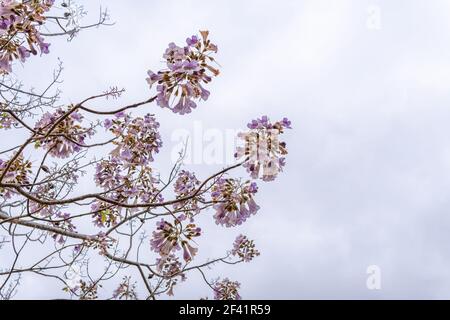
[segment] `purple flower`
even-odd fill
[[[196,178],[195,174],[185,170],[181,170],[178,174],[178,177],[174,185],[174,191],[176,195],[176,199],[184,198],[191,195],[196,191],[200,184],[200,181]],[[193,215],[200,213],[199,201],[204,201],[204,198],[200,195],[199,195],[188,200],[176,202],[173,206],[175,210],[184,210],[185,214],[189,216],[192,220]]]
[[[111,120],[109,119],[105,119],[103,125],[106,130],[108,130],[112,125],[113,124]]]
[[[255,194],[258,190],[257,184],[254,182],[252,182],[248,188],[248,192],[253,193],[251,194]]]
[[[238,290],[240,287],[240,283],[231,281],[227,278],[223,279],[225,280],[220,281],[216,281],[213,286],[214,294],[214,299],[217,300],[241,300],[241,296],[239,295]]]
[[[211,194],[212,200],[217,203],[213,206],[216,211],[214,218],[216,223],[227,227],[231,227],[243,224],[251,215],[256,214],[259,208],[252,196],[257,192],[257,187],[255,183],[246,182],[242,185],[238,180],[230,179],[225,179],[221,178],[213,185]]]
[[[125,148],[126,149],[122,149],[122,151],[120,155],[120,157],[121,159],[129,162],[133,157],[133,156],[129,149]]]
[[[44,43],[44,38],[40,36],[37,37],[37,41],[40,51],[41,51],[41,55],[44,54],[48,54],[49,52],[49,48],[50,44],[45,42]]]
[[[75,245],[73,250],[75,254],[78,254],[81,250],[81,246],[82,245],[79,244]]]
[[[149,83],[150,87],[151,88],[154,83],[159,81],[162,80],[162,76],[160,74],[156,74],[150,70],[147,72],[149,77],[145,79]]]
[[[125,112],[122,111],[117,113],[114,115],[116,118],[124,118],[126,116]]]
[[[177,104],[172,110],[175,113],[179,113],[177,114],[183,115],[191,112],[192,109],[196,108],[196,103],[188,98],[189,97],[182,97]]]
[[[246,126],[250,129],[254,129],[258,128],[259,124],[260,123],[256,120],[251,120],[253,121]]]
[[[291,130],[291,121],[290,121],[285,117],[284,119],[283,117],[282,124],[285,128],[290,128]]]
[[[182,264],[176,256],[172,254],[168,255],[169,256],[161,257],[156,259],[156,270],[167,279],[171,279],[166,283],[166,288],[168,288],[167,294],[172,297],[174,287],[178,282],[179,280],[184,281],[186,278],[185,274],[182,271]]]
[[[128,300],[137,300],[136,283],[131,284],[130,281],[131,281],[131,277],[127,276],[125,276],[122,281],[119,285],[114,291],[112,297],[115,299],[119,299],[119,300],[123,299]]]
[[[139,117],[133,119],[128,115],[122,112],[116,114],[116,120],[111,122],[105,120],[105,127],[107,126],[112,133],[116,136],[116,140],[113,142],[118,146],[111,153],[112,156],[119,157],[121,161],[130,165],[144,165],[154,160],[153,155],[154,153],[158,153],[162,143],[161,137],[158,131],[159,125],[154,116],[148,114],[143,117],[145,118]]]
[[[192,46],[197,44],[199,40],[197,36],[195,35],[194,35],[191,37],[186,39],[186,42],[188,46]]]
[[[12,71],[12,68],[11,59],[9,55],[5,53],[0,58],[0,71],[2,71],[8,73]]]
[[[187,60],[182,63],[183,70],[188,74],[192,74],[194,72],[199,71],[200,67],[198,61],[194,60],[188,61]]]
[[[269,122],[268,117],[264,115],[264,116],[261,117],[260,122],[264,127],[268,128],[269,124]]]
[[[7,129],[11,129],[12,127],[17,125],[18,123],[9,113],[3,112],[4,113],[0,113],[0,128]]]
[[[156,252],[163,256],[168,256],[174,249],[178,249],[179,247],[178,243],[179,237],[177,230],[173,225],[163,220],[157,223],[157,231],[152,232],[153,237],[150,241],[151,249]]]
[[[201,229],[195,226],[195,224],[190,223],[185,226],[182,232],[179,226],[182,221],[175,220],[174,224],[168,222],[164,220],[157,222],[157,230],[153,232],[153,236],[150,241],[151,249],[160,254],[161,257],[166,257],[173,253],[173,251],[180,249],[180,243],[183,250],[183,259],[187,262],[191,261],[196,254],[198,250],[189,244],[189,242],[192,238],[200,236],[201,232]]]
[[[192,261],[193,258],[196,254],[198,250],[198,249],[193,247],[186,241],[182,241],[181,243],[183,250],[183,259],[187,262]]]
[[[11,64],[16,58],[23,62],[30,56],[30,53],[37,54],[35,47],[39,47],[41,54],[45,54],[49,52],[49,43],[44,42],[44,38],[40,34],[38,30],[40,26],[44,23],[46,19],[45,14],[53,4],[52,0],[42,1],[22,1],[2,0],[0,3],[0,36],[8,40],[4,45],[2,49],[2,56],[0,59],[0,73],[11,73]],[[25,44],[28,46],[26,49]]]
[[[123,113],[118,113],[115,120],[106,119],[104,125],[115,137],[113,143],[116,147],[110,153],[109,157],[100,161],[96,167],[96,172],[94,178],[97,185],[103,188],[109,199],[122,203],[135,202],[154,203],[163,202],[163,197],[158,187],[160,181],[154,174],[151,167],[147,164],[153,160],[153,154],[159,152],[159,148],[162,147],[161,137],[158,131],[159,124],[153,116],[148,114],[143,117],[132,118],[130,115]],[[117,213],[104,211],[96,215],[96,224],[102,225],[110,221],[109,217],[111,213],[113,218],[120,216],[120,209]],[[130,209],[131,213],[138,209]],[[100,224],[99,219],[102,220]]]
[[[241,261],[247,262],[251,261],[254,257],[261,255],[260,254],[258,250],[256,250],[253,240],[250,240],[245,236],[241,234],[235,240],[234,245],[233,243],[232,255],[237,256],[243,260]]]
[[[4,183],[20,184],[18,185],[25,184],[30,184],[29,177],[28,177],[31,170],[31,162],[27,160],[26,161],[21,153],[15,160],[10,167],[8,171],[3,178]],[[0,196],[4,197],[4,198],[8,199],[16,192],[0,187]],[[7,166],[10,160],[6,161],[0,159],[0,176]]]
[[[19,46],[18,48],[18,52],[21,62],[25,62],[26,58],[30,57],[30,53],[28,49],[27,49],[23,46]]]
[[[201,99],[205,101],[209,98],[210,94],[210,92],[202,87],[200,84],[199,87],[201,91]]]
[[[49,154],[58,158],[67,158],[72,154],[81,150],[81,145],[85,144],[85,140],[88,136],[92,136],[95,132],[92,128],[83,128],[77,123],[81,123],[83,118],[81,114],[75,112],[69,117],[65,117],[53,131],[54,136],[49,136],[45,138],[37,139],[35,146],[39,147],[40,146],[49,151]],[[52,113],[48,112],[47,111],[35,125],[35,130],[45,133],[50,127],[64,115],[66,111],[61,108]]]
[[[94,225],[100,228],[108,227],[117,225],[121,218],[121,209],[116,206],[111,205],[105,202],[96,201],[91,205],[92,215]]]
[[[235,155],[236,159],[245,158],[244,166],[250,174],[251,178],[256,179],[261,176],[263,181],[270,181],[274,180],[285,164],[285,155],[287,154],[286,143],[279,140],[279,136],[284,133],[284,129],[291,129],[291,122],[286,118],[273,124],[267,116],[263,116],[259,119],[253,120],[246,126],[251,130],[248,132],[239,134],[238,137],[243,141],[243,145],[238,146]]]
[[[83,116],[82,117],[81,113],[77,112],[72,112],[70,115],[70,117],[74,120],[78,122],[82,122]]]
[[[156,89],[158,93],[157,92],[157,97],[156,102],[157,100],[157,105],[163,108],[167,107],[168,109],[169,107],[169,101],[171,94],[171,92],[167,90],[167,86],[163,85],[157,85]]]
[[[175,113],[182,115],[190,113],[197,106],[194,100],[207,100],[211,93],[202,86],[212,81],[212,76],[217,76],[220,72],[209,64],[213,59],[210,54],[217,51],[217,47],[214,45],[204,36],[205,32],[202,32],[203,41],[200,41],[199,37],[193,36],[185,41],[189,44],[184,47],[178,47],[175,43],[170,43],[163,56],[166,61],[167,68],[156,73],[150,70],[148,73],[149,77],[146,79],[151,88],[154,83],[159,83],[156,87],[157,95],[156,103],[163,108],[169,108]],[[179,96],[172,106],[170,102],[172,96]]]

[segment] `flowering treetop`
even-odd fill
[[[286,145],[279,137],[292,125],[287,118],[272,123],[267,116],[250,121],[247,132],[239,134],[243,144],[236,149],[236,163],[204,178],[182,167],[183,157],[174,164],[167,181],[157,175],[154,160],[163,149],[163,141],[159,132],[160,124],[155,115],[133,116],[130,110],[153,103],[180,115],[188,114],[209,97],[208,85],[219,73],[213,56],[219,49],[210,39],[208,31],[188,37],[183,47],[171,42],[163,55],[166,68],[156,72],[148,71],[147,81],[154,95],[139,102],[118,108],[101,111],[86,104],[102,98],[119,98],[123,91],[115,88],[67,106],[56,105],[58,92],[52,97],[21,89],[9,82],[14,60],[22,60],[37,52],[48,53],[49,44],[45,42],[38,28],[48,20],[46,15],[55,1],[2,1],[0,5],[1,33],[0,71],[4,73],[2,84],[11,97],[0,104],[0,126],[5,130],[22,130],[29,134],[20,145],[10,148],[4,146],[0,161],[0,226],[12,226],[14,240],[49,247],[51,251],[46,256],[60,259],[43,259],[29,267],[16,251],[16,262],[10,267],[0,266],[0,293],[3,298],[12,297],[19,279],[13,276],[29,270],[44,275],[51,274],[62,282],[67,293],[86,300],[99,297],[102,283],[112,280],[117,273],[123,275],[111,297],[119,299],[134,299],[140,297],[139,284],[131,279],[139,277],[147,299],[155,299],[162,294],[173,295],[175,286],[184,281],[191,271],[199,271],[217,299],[240,299],[239,283],[228,279],[207,280],[204,269],[218,263],[233,264],[250,261],[260,255],[253,240],[240,233],[225,255],[197,264],[195,260],[199,250],[198,239],[203,238],[202,220],[211,216],[206,212],[213,211],[212,218],[218,226],[232,228],[241,225],[258,213],[258,180],[273,181],[285,165]],[[104,271],[94,276],[88,267],[93,252],[98,252],[105,266]],[[92,159],[87,155],[89,150],[110,145],[109,151]],[[80,177],[89,175],[95,192],[86,192]],[[231,171],[242,166],[248,171],[248,177],[232,177]],[[66,272],[78,267],[74,278],[68,280]],[[108,139],[97,142],[96,137],[106,135]],[[31,233],[39,235],[36,241],[31,240]],[[17,96],[27,99],[25,104]],[[55,19],[71,18],[66,15]]]

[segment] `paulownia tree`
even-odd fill
[[[210,39],[208,31],[189,37],[181,47],[171,42],[163,55],[166,66],[158,72],[148,71],[149,95],[143,101],[120,107],[106,109],[95,107],[96,102],[103,99],[103,103],[120,97],[123,91],[113,88],[70,105],[60,103],[60,92],[56,87],[60,81],[62,67],[58,67],[46,89],[40,92],[25,89],[12,74],[13,68],[30,63],[37,56],[49,53],[48,37],[65,36],[71,40],[82,29],[108,24],[108,12],[100,10],[100,20],[90,25],[80,25],[79,18],[85,14],[83,8],[67,1],[56,5],[53,0],[0,0],[0,96],[0,127],[4,138],[7,130],[18,137],[26,137],[18,145],[8,146],[7,139],[1,139],[0,168],[0,298],[11,299],[20,287],[21,278],[29,273],[45,277],[50,281],[60,281],[69,298],[94,299],[100,295],[100,289],[105,282],[114,281],[117,289],[101,296],[118,299],[156,299],[163,294],[173,295],[175,287],[192,272],[199,272],[216,299],[241,299],[238,291],[240,284],[227,278],[208,280],[203,269],[217,263],[234,264],[250,261],[259,254],[253,241],[240,234],[223,256],[202,262],[193,261],[199,249],[195,239],[202,236],[200,217],[213,218],[216,224],[228,228],[243,224],[260,209],[255,200],[258,189],[256,180],[272,181],[285,165],[286,145],[278,138],[290,125],[288,118],[272,123],[266,115],[250,122],[246,131],[238,135],[242,142],[235,152],[236,163],[201,179],[184,167],[182,152],[165,179],[156,174],[153,159],[163,146],[156,115],[133,116],[132,110],[153,104],[181,116],[191,113],[199,101],[206,101],[211,93],[205,88],[219,73],[213,56],[219,49]],[[32,245],[41,246],[42,257],[30,262],[26,248]],[[250,175],[246,179],[231,176],[233,169],[243,166]],[[102,264],[103,272],[95,277],[90,273],[93,263]],[[87,193],[86,181],[90,181],[97,191]]]

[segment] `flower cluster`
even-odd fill
[[[52,225],[60,229],[69,231],[73,232],[76,230],[76,226],[72,223],[71,217],[69,213],[63,213],[59,212],[55,215],[58,220],[50,222]],[[58,233],[54,233],[51,235],[54,240],[60,244],[64,244],[65,242],[65,237],[62,235]]]
[[[80,294],[79,292],[80,300],[96,300],[98,297],[98,288],[102,286],[97,283],[98,282],[85,282],[84,280],[80,280],[79,286]]]
[[[110,158],[107,160],[103,160],[96,164],[96,173],[94,179],[97,185],[107,190],[111,190],[116,188],[121,185],[126,177],[126,175],[122,173],[122,169],[123,165],[121,161],[117,158]]]
[[[255,257],[260,255],[259,251],[255,248],[254,241],[249,239],[245,236],[241,234],[235,240],[233,245],[232,254],[239,257],[240,258],[245,262],[249,262],[250,261]]]
[[[72,154],[81,150],[85,143],[85,139],[91,136],[95,133],[93,128],[85,128],[80,125],[82,123],[83,117],[79,112],[72,112],[69,116],[65,116],[66,112],[60,108],[53,113],[47,112],[41,118],[35,125],[35,130],[45,137],[36,139],[35,146],[37,148],[41,146],[46,150],[48,150],[50,155],[59,158],[67,158]],[[55,129],[49,134],[47,134],[49,129],[53,127],[57,122],[58,124]]]
[[[116,242],[116,240],[115,239],[108,236],[104,233],[100,231],[97,235],[89,240],[86,240],[82,243],[85,245],[99,250],[99,254],[102,255],[106,255],[109,248],[113,246],[114,242]]]
[[[0,6],[0,73],[8,73],[12,71],[12,62],[17,59],[23,62],[32,54],[36,56],[39,48],[40,54],[45,54],[49,53],[49,44],[45,42],[37,28],[44,23],[46,19],[44,15],[51,7],[54,3],[54,0],[34,0],[26,1],[2,0]]]
[[[172,277],[178,275],[182,275],[184,280],[185,275],[181,272],[182,267],[182,263],[179,261],[178,257],[173,254],[168,255],[163,257],[157,258],[156,263],[157,271],[166,277]]]
[[[174,191],[176,195],[176,199],[188,197],[193,195],[197,190],[201,182],[196,178],[195,174],[185,170],[181,170],[178,174],[177,180],[175,182],[174,187]],[[202,196],[197,195],[188,200],[182,201],[178,201],[173,205],[175,210],[181,210],[188,216],[192,219],[194,215],[200,212],[199,202],[204,200]]]
[[[127,167],[128,163],[124,162],[119,158],[111,157],[101,161],[97,164],[94,179],[97,185],[103,188],[110,200],[122,203],[127,203],[139,200],[146,203],[164,201],[157,186],[160,180],[153,176],[151,167],[145,166],[138,169],[135,167]],[[118,223],[121,216],[122,207],[97,200],[91,204],[91,210],[95,225],[99,227],[111,226]]]
[[[110,131],[116,138],[113,142],[117,147],[111,153],[112,156],[119,158],[123,162],[127,162],[130,166],[137,165],[146,165],[153,160],[153,154],[158,153],[163,144],[158,130],[159,125],[154,116],[148,114],[143,117],[139,117],[133,118],[128,114],[121,112],[115,115],[115,119],[106,119],[103,126]]]
[[[244,146],[238,146],[235,156],[238,160],[243,157],[247,160],[244,165],[253,179],[257,179],[260,175],[261,168],[262,170],[262,180],[266,181],[270,181],[274,180],[279,172],[281,172],[285,164],[285,160],[284,156],[287,154],[286,143],[279,140],[279,135],[283,133],[285,129],[291,129],[291,122],[286,118],[272,124],[266,115],[259,119],[253,120],[247,125],[251,132],[241,133],[238,135],[244,142]]]
[[[195,35],[186,39],[186,46],[180,47],[174,43],[170,43],[163,56],[166,62],[167,68],[156,73],[149,71],[147,81],[151,88],[156,82],[157,98],[157,103],[160,107],[169,108],[175,113],[182,115],[188,113],[197,106],[194,100],[200,99],[207,100],[209,96],[210,92],[201,85],[211,82],[213,76],[217,76],[220,72],[209,64],[215,60],[210,54],[217,52],[217,47],[208,39],[209,31],[200,31],[201,39]],[[173,107],[172,105],[176,99],[179,99]]]
[[[259,210],[259,206],[255,202],[253,198],[258,189],[256,183],[248,181],[241,183],[241,181],[234,179],[228,179],[220,178],[213,184],[211,192],[211,197],[215,203],[214,208],[216,212],[214,216],[216,223],[228,227],[240,225]]]
[[[39,202],[31,201],[29,203],[29,210],[30,214],[35,215],[39,214],[41,216],[45,218],[55,216],[58,211],[55,205],[48,205],[37,203]],[[39,199],[54,199],[56,192],[55,187],[53,183],[47,183],[36,186],[33,192],[33,196]]]
[[[162,258],[168,256],[175,250],[180,250],[180,243],[183,250],[183,259],[187,262],[191,261],[199,249],[192,247],[189,242],[195,237],[201,236],[201,229],[194,224],[190,223],[183,228],[182,224],[178,219],[172,224],[162,219],[162,220],[157,223],[157,230],[153,232],[153,237],[150,242],[151,247],[155,252],[159,253]]]
[[[94,224],[98,227],[106,227],[115,226],[118,222],[121,217],[121,210],[117,206],[108,204],[107,202],[94,201],[91,206],[91,210],[92,216],[94,220]]]
[[[226,259],[217,259],[188,268],[199,251],[195,240],[203,234],[195,219],[202,210],[213,207],[215,224],[227,227],[234,227],[242,224],[260,209],[255,199],[258,188],[254,179],[273,180],[285,165],[286,143],[279,140],[279,136],[292,126],[288,118],[272,123],[266,115],[247,124],[249,131],[238,135],[245,143],[237,149],[235,156],[248,171],[252,179],[236,179],[228,177],[228,171],[241,165],[232,166],[213,175],[202,184],[192,172],[185,170],[178,171],[178,162],[166,185],[156,177],[152,164],[163,145],[159,129],[160,125],[152,114],[136,117],[121,111],[101,122],[88,122],[79,111],[84,107],[73,105],[43,113],[34,126],[29,127],[13,112],[1,105],[4,112],[0,112],[0,128],[25,127],[33,132],[32,142],[36,148],[41,148],[51,156],[62,159],[72,157],[72,161],[56,161],[51,171],[44,157],[37,169],[35,183],[30,183],[32,174],[30,161],[25,161],[22,155],[15,158],[2,182],[20,184],[31,197],[23,203],[23,213],[30,219],[39,220],[48,227],[48,234],[56,241],[56,248],[65,243],[67,238],[84,239],[73,247],[74,263],[81,263],[89,248],[97,249],[100,255],[111,257],[110,251],[123,233],[119,228],[127,224],[142,223],[157,216],[165,216],[156,225],[149,240],[150,248],[157,258],[151,266],[147,285],[151,285],[156,295],[164,292],[173,296],[174,287],[186,278],[186,273],[195,268],[201,269],[220,261],[227,263]],[[163,55],[166,66],[156,73],[149,71],[147,81],[150,87],[156,86],[156,97],[118,109],[125,110],[155,101],[161,107],[181,115],[191,113],[200,100],[206,101],[209,97],[208,84],[220,73],[214,66],[213,54],[217,52],[217,46],[209,41],[209,31],[200,31],[200,35],[188,38],[185,45],[179,46],[171,42]],[[48,53],[49,44],[44,42],[38,28],[47,19],[61,19],[45,14],[53,4],[54,0],[0,0],[0,75],[11,72],[14,60],[25,61],[31,54]],[[248,262],[260,255],[253,241],[242,234],[234,240],[232,248],[226,257],[237,261],[231,263]],[[93,180],[101,191],[73,197],[69,195],[84,167],[95,166]],[[214,298],[221,300],[239,300],[240,283],[226,278],[207,283],[214,289]],[[87,299],[96,299],[99,285],[91,281],[85,282],[77,278],[75,287],[69,291]],[[137,299],[136,286],[126,275],[113,293],[114,299]],[[91,147],[112,145],[110,153],[81,165],[76,154]],[[110,228],[92,235],[74,235],[77,231],[74,219],[79,218],[83,221],[88,214],[96,228]],[[81,7],[70,7],[65,1],[62,6],[68,9],[63,17],[74,30],[65,32],[73,36],[80,28],[76,17],[84,15]],[[84,144],[95,132],[96,126],[103,126],[112,139],[92,145]],[[118,98],[123,91],[114,87],[103,93],[84,100],[89,101],[98,97]],[[162,194],[174,180],[174,200],[165,203]],[[73,214],[66,213],[68,206],[90,206],[90,212]],[[18,192],[6,185],[0,191],[0,198],[9,198]],[[8,162],[0,159],[0,175],[7,170]],[[96,114],[112,114],[116,112],[105,112],[90,110]],[[57,100],[49,97],[48,108]],[[66,201],[47,201],[61,198]],[[18,103],[20,99],[12,99]]]
[[[41,203],[30,200],[29,203],[28,211],[33,217],[38,215],[46,219],[50,225],[59,229],[74,232],[76,231],[76,227],[73,223],[70,213],[60,211],[62,210],[61,206],[41,204]],[[56,187],[53,182],[36,185],[32,193],[34,197],[43,200],[47,200],[54,199],[57,193]],[[50,232],[51,237],[59,244],[64,244],[66,240],[65,236],[59,233],[54,233]]]
[[[167,291],[168,296],[173,296],[173,287],[177,284],[179,280],[185,281],[186,277],[184,273],[182,273],[182,264],[179,260],[178,257],[171,253],[170,255],[158,258],[156,261],[156,265],[157,271],[165,278],[169,280],[165,284]]]
[[[31,169],[32,164],[29,160],[25,160],[21,153],[14,161],[11,165],[6,173],[3,178],[3,183],[20,184],[26,184],[30,183],[28,175],[32,172]],[[0,187],[0,195],[7,199],[11,197],[13,193],[11,190]],[[6,161],[0,159],[0,177],[6,169],[10,160]]]
[[[8,113],[7,112],[3,112],[1,113],[0,114],[0,129],[11,129],[12,127],[17,125],[17,121]]]
[[[213,284],[214,294],[214,299],[217,300],[241,300],[241,296],[239,295],[238,290],[240,287],[240,283],[235,281],[231,281],[227,278],[225,278],[225,279],[221,281],[217,281]]]
[[[137,300],[136,283],[131,284],[130,281],[131,281],[131,277],[127,276],[125,276],[122,281],[113,293],[113,298],[119,300],[123,299],[128,300]]]
[[[125,204],[131,201],[138,201],[147,203],[162,202],[163,198],[161,193],[157,186],[161,180],[153,175],[152,169],[148,164],[153,160],[153,154],[158,153],[162,143],[158,130],[159,124],[151,114],[143,117],[132,118],[129,114],[117,113],[114,119],[105,119],[103,126],[115,136],[112,143],[116,146],[108,158],[101,161],[97,164],[94,179],[97,185],[103,188],[109,199]],[[95,201],[91,207],[95,225],[103,227],[117,224],[120,217],[122,208],[118,206],[113,206],[103,201]]]

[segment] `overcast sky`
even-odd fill
[[[107,6],[116,25],[82,32],[71,42],[61,39],[52,39],[51,54],[29,62],[17,74],[29,84],[37,85],[49,77],[49,69],[56,66],[58,56],[64,63],[63,100],[75,102],[103,91],[113,85],[126,88],[126,93],[117,104],[140,101],[150,96],[145,79],[147,69],[157,70],[162,67],[161,55],[169,42],[183,43],[186,37],[206,28],[219,48],[218,58],[222,73],[210,86],[211,97],[191,114],[182,117],[152,105],[142,112],[154,112],[160,121],[165,146],[157,162],[165,170],[176,141],[171,141],[174,133],[200,126],[206,131],[217,128],[225,135],[226,130],[244,128],[248,121],[264,114],[275,120],[285,116],[292,120],[294,129],[285,134],[289,152],[286,169],[273,183],[261,183],[257,199],[262,209],[240,228],[226,229],[205,222],[207,227],[197,261],[220,255],[229,248],[237,234],[243,233],[254,239],[262,254],[251,263],[237,266],[217,266],[208,271],[208,277],[227,276],[242,283],[241,295],[246,299],[271,298],[450,298],[450,217],[448,212],[450,201],[450,1],[386,1],[345,0],[277,1],[100,1],[82,1],[90,13],[84,21],[95,19],[100,5]],[[210,294],[209,290],[195,274],[191,280],[177,288],[177,298],[198,298]],[[46,297],[50,294],[42,285],[46,278],[24,283],[31,289],[20,291],[18,297]],[[381,269],[381,290],[368,290],[366,268],[375,264]],[[188,167],[204,177],[224,166],[203,163]]]

